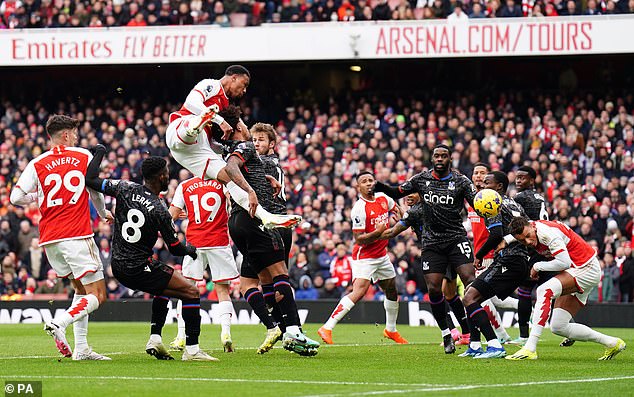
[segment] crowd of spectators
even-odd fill
[[[634,13],[634,0],[467,0],[463,2],[456,0],[228,0],[193,0],[189,1],[159,0],[2,0],[0,7],[0,29],[34,28],[140,26],[184,25],[252,26],[264,23],[393,20],[449,19],[568,16]]]
[[[378,179],[396,185],[428,167],[432,148],[443,141],[453,148],[452,167],[470,177],[474,163],[481,161],[507,173],[512,184],[518,167],[527,163],[538,171],[537,188],[546,198],[551,219],[563,221],[596,248],[604,273],[602,285],[594,301],[633,301],[634,261],[632,256],[634,203],[634,95],[603,98],[584,93],[571,96],[541,94],[535,95],[502,92],[483,102],[474,96],[428,99],[401,96],[382,101],[376,96],[339,99],[333,96],[325,109],[312,102],[292,104],[274,125],[279,135],[277,150],[287,175],[286,185],[289,211],[302,215],[305,221],[296,229],[289,267],[291,280],[300,298],[338,298],[351,287],[350,255],[353,241],[350,218],[351,207],[357,199],[355,175],[362,170],[371,169]],[[81,98],[73,103],[61,102],[56,106],[26,106],[9,102],[0,103],[0,258],[3,276],[0,292],[8,300],[13,294],[55,293],[65,289],[50,271],[44,250],[37,245],[38,205],[22,208],[9,205],[9,192],[29,160],[48,149],[44,126],[50,113],[64,113],[80,119],[80,146],[90,148],[101,142],[110,149],[103,165],[104,176],[141,182],[140,161],[149,154],[168,158],[172,181],[166,198],[169,203],[177,183],[190,175],[171,159],[165,144],[167,115],[179,105],[127,99],[102,100]],[[397,286],[404,300],[424,300],[425,285],[420,264],[420,250],[413,233],[407,232],[390,242],[389,254],[397,270]],[[109,268],[112,228],[98,220],[93,210],[95,236],[105,268],[109,295],[113,299],[138,295],[118,284]],[[255,97],[241,103],[248,126],[257,121],[263,104]],[[156,257],[165,262],[177,266],[181,259],[172,257],[159,239],[155,247]],[[204,298],[214,299],[213,283],[202,282],[199,286]],[[371,287],[365,299],[381,299],[381,292]],[[186,221],[176,222],[183,240]],[[238,288],[234,288],[234,298],[239,298]],[[114,203],[107,198],[107,207]]]

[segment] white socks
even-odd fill
[[[557,278],[552,278],[540,286],[539,286],[536,292],[536,297],[537,299],[533,311],[533,322],[529,337],[524,347],[531,352],[535,352],[537,344],[550,315],[552,300],[560,296],[562,292],[562,284]]]
[[[384,301],[384,306],[386,314],[386,327],[387,331],[392,332],[396,332],[396,321],[397,319],[399,306],[398,301],[391,301],[386,298]]]
[[[157,334],[151,334],[150,337],[150,341],[154,342],[155,343],[162,343],[162,336]]]
[[[324,325],[325,329],[332,330],[340,320],[344,318],[347,313],[354,307],[355,303],[347,296],[344,296],[340,301],[328,320]]]
[[[198,344],[194,345],[186,345],[186,347],[185,347],[188,354],[192,355],[197,354],[200,349]]]
[[[218,304],[220,315],[220,322],[222,330],[220,331],[224,334],[229,334],[230,332],[232,314],[233,310],[233,306],[231,300],[227,301],[220,301]]]
[[[178,329],[177,338],[179,339],[183,339],[183,341],[186,337],[185,330],[185,323],[182,317],[182,301],[179,299],[177,303],[176,313]]]
[[[229,192],[233,200],[244,209],[248,211],[249,209],[249,201],[247,192],[245,191],[232,181],[229,181],[225,186]],[[256,217],[262,220],[266,219],[271,214],[267,211],[259,204],[256,210]]]
[[[551,320],[551,331],[556,334],[562,336],[578,341],[592,341],[603,345],[606,347],[612,347],[616,345],[618,339],[598,332],[585,325],[577,323],[570,323],[572,317],[570,313],[563,309],[559,308],[554,308]]]
[[[82,296],[75,301],[74,298],[73,303],[69,309],[55,321],[55,324],[62,328],[67,328],[72,323],[78,321],[92,312],[99,307],[99,302],[97,296],[90,294]]]
[[[89,346],[87,340],[88,324],[89,316],[87,315],[81,318],[73,323],[74,341],[75,347],[75,351],[84,352],[88,350]],[[73,305],[76,304],[79,299],[84,297],[87,295],[81,295],[75,294],[73,300]]]

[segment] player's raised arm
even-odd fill
[[[86,186],[98,192],[106,193],[105,190],[105,180],[99,177],[100,167],[104,156],[107,150],[104,145],[98,144],[95,149],[95,153],[92,159],[88,165],[85,179],[86,181]]]
[[[408,195],[416,191],[412,183],[412,179],[416,177],[415,175],[413,178],[400,185],[396,187],[391,186],[381,182],[377,181],[374,188],[374,192],[381,192],[385,194],[395,200],[399,200],[399,199]]]

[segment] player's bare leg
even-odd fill
[[[322,340],[327,344],[333,344],[332,331],[338,322],[346,316],[348,312],[352,309],[357,302],[363,298],[371,284],[371,281],[367,279],[357,278],[353,280],[353,288],[352,292],[342,298],[337,305],[328,320],[323,326],[319,328],[318,333]]]
[[[391,279],[379,281],[379,285],[385,294],[384,307],[386,314],[386,327],[383,333],[384,337],[392,340],[399,344],[408,344],[408,341],[400,335],[396,328],[396,324],[399,306],[398,303],[398,291],[397,293],[395,278],[391,278]]]
[[[80,294],[73,302],[69,309],[58,318],[46,323],[44,329],[54,340],[57,348],[60,353],[66,357],[70,357],[73,355],[72,350],[66,339],[65,332],[68,325],[82,320],[99,307],[99,305],[106,301],[106,291],[105,284],[103,280],[103,273],[99,276],[96,272],[94,278],[101,278],[91,283],[86,284],[83,288],[79,290]],[[81,326],[77,330],[80,334],[80,342],[84,333]],[[78,279],[74,285],[82,285]],[[87,324],[85,328],[87,331]]]

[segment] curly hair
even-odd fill
[[[152,156],[144,160],[141,167],[141,171],[144,179],[149,180],[154,178],[164,170],[167,164],[167,162],[164,158],[156,156]]]

